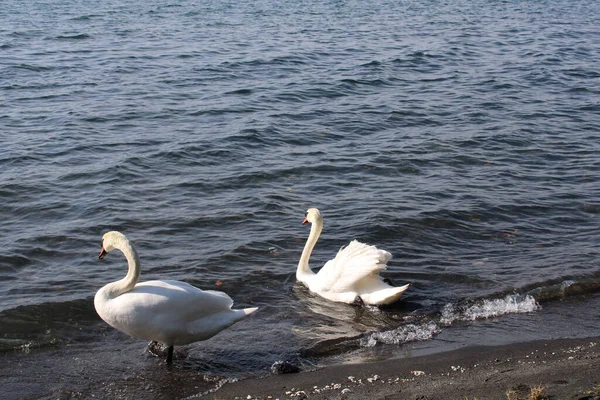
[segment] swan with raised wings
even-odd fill
[[[107,284],[96,293],[94,301],[95,308],[100,317],[112,327],[133,337],[162,343],[168,347],[166,362],[172,364],[174,345],[184,345],[208,339],[254,312],[258,308],[231,309],[233,301],[227,294],[217,291],[204,291],[184,282],[172,280],[157,280],[137,283],[140,275],[140,258],[132,243],[121,232],[111,231],[103,236],[102,247],[98,258],[103,259],[111,250],[118,249],[125,255],[128,263],[128,273],[123,279]]]
[[[387,263],[393,256],[388,252],[354,240],[347,246],[341,249],[334,259],[328,261],[316,275],[309,267],[309,260],[313,249],[323,229],[323,219],[319,210],[315,208],[309,208],[302,224],[311,223],[311,230],[300,259],[296,274],[297,280],[305,284],[309,290],[329,300],[338,302],[353,303],[359,298],[363,302],[370,305],[384,305],[396,302],[408,288],[409,284],[399,287],[388,285],[378,273],[386,269]]]

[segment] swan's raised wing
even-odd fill
[[[386,251],[378,249],[375,246],[369,245],[353,240],[349,245],[341,249],[337,254],[335,258],[327,262],[317,275],[318,282],[323,288],[323,290],[335,292],[343,292],[352,291],[354,286],[364,278],[377,276],[380,271],[386,269],[386,264],[393,257],[390,253]]]

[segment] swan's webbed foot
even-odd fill
[[[164,356],[166,349],[167,355],[165,361],[168,365],[172,365],[173,358],[174,346],[170,346],[166,347],[162,344],[156,341],[152,341],[148,343],[147,349],[150,354],[156,357],[160,357]]]
[[[166,361],[167,365],[171,365],[173,360],[173,356],[174,346],[169,346],[167,350],[167,356]]]
[[[147,348],[148,352],[152,355],[156,357],[159,357],[163,351],[162,345],[158,342],[156,341],[152,341],[148,343]]]

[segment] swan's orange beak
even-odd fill
[[[303,225],[309,222],[307,218],[304,218],[303,222],[302,223]]]
[[[108,254],[102,245],[101,251],[98,257],[100,258],[98,259],[102,259]]]

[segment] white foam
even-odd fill
[[[447,303],[442,310],[442,315],[440,320],[440,324],[441,323],[445,325],[450,325],[460,317],[459,313],[455,310],[455,306],[451,303]]]
[[[530,295],[523,296],[517,295],[508,295],[502,299],[484,300],[478,303],[465,308],[464,310],[457,310],[453,304],[448,304],[443,308],[440,322],[445,325],[449,325],[456,321],[471,321],[479,319],[484,319],[496,317],[508,314],[514,314],[534,312],[540,308],[536,300]]]
[[[381,332],[374,332],[362,338],[360,342],[361,346],[366,347],[372,347],[379,343],[396,345],[416,341],[422,341],[431,339],[433,336],[441,331],[438,325],[433,322],[429,322],[424,324],[418,325],[411,324],[405,325],[393,330]]]
[[[471,321],[496,317],[509,314],[529,313],[538,310],[540,307],[534,297],[529,295],[524,296],[520,295],[508,295],[500,299],[488,299],[480,301],[475,304],[465,307],[459,307],[450,303],[445,305],[441,313],[440,324],[444,326],[450,325],[456,321]],[[441,332],[441,327],[433,321],[421,324],[410,324],[399,327],[393,330],[381,332],[374,332],[367,335],[360,340],[361,347],[372,347],[380,343],[397,345],[417,341],[423,341],[432,339],[435,335]]]

